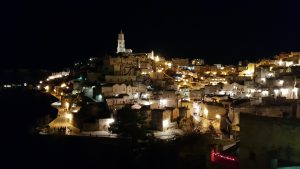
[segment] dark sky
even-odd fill
[[[136,52],[147,52],[153,50],[163,56],[170,57],[178,57],[201,58],[210,63],[229,63],[234,64],[243,59],[253,60],[265,57],[271,57],[280,52],[289,51],[300,51],[300,3],[295,0],[270,1],[256,0],[213,0],[167,1],[161,2],[157,0],[141,0],[137,2],[131,1],[115,1],[111,0],[83,1],[74,0],[66,1],[55,1],[38,0],[34,1],[11,1],[6,4],[1,11],[2,15],[1,22],[2,46],[1,55],[6,61],[1,62],[1,68],[61,68],[73,63],[76,59],[83,59],[92,56],[103,56],[108,53],[116,51],[117,33],[122,29],[125,34],[126,46]]]

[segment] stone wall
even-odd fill
[[[240,124],[241,128],[240,137],[241,141],[240,152],[240,168],[247,169],[266,169],[271,168],[271,161],[278,161],[278,167],[280,167],[280,162],[285,161],[289,163],[300,163],[300,120],[296,119],[285,119],[272,117],[268,117],[256,116],[242,113],[240,116],[241,123]]]

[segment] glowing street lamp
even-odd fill
[[[49,93],[49,86],[48,85],[44,87],[47,93],[48,91]]]
[[[66,109],[68,110],[70,104],[68,103],[70,102],[66,102],[65,105]]]
[[[66,85],[67,84],[63,83],[61,85],[62,88],[66,87]]]
[[[71,121],[73,118],[73,114],[69,113],[68,113],[64,116],[69,120],[67,121]]]
[[[217,117],[215,118],[219,120],[220,118],[221,120],[221,116],[218,114],[217,113],[215,117]]]
[[[278,82],[280,86],[282,86],[284,82],[284,80],[279,80],[279,82]]]
[[[159,56],[156,56],[155,61],[158,62],[159,60]]]
[[[207,119],[208,116],[208,112],[207,108],[204,108],[204,114]]]

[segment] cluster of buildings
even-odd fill
[[[100,58],[91,58],[85,63],[81,62],[75,63],[74,68],[68,71],[55,73],[40,83],[37,87],[51,93],[61,100],[54,104],[59,110],[60,117],[64,117],[69,125],[73,127],[75,131],[106,131],[117,115],[118,110],[125,106],[129,106],[133,109],[143,110],[147,115],[147,121],[151,129],[162,131],[173,129],[183,128],[183,122],[192,121],[193,125],[188,130],[206,131],[213,127],[220,137],[239,140],[240,130],[243,125],[246,131],[250,128],[252,123],[239,124],[245,117],[247,122],[249,116],[257,118],[277,118],[287,120],[296,120],[300,118],[299,88],[300,84],[300,52],[281,53],[273,58],[260,60],[254,63],[240,62],[236,65],[227,65],[217,64],[209,65],[205,64],[203,59],[174,58],[170,59],[155,55],[154,51],[142,53],[135,53],[130,49],[126,49],[124,35],[121,30],[118,36],[118,45],[116,53]],[[242,159],[253,159],[254,152],[244,149]],[[60,123],[51,122],[50,127],[57,127]],[[247,158],[250,152],[251,158]]]
[[[300,82],[300,52],[282,53],[271,59],[263,59],[254,63],[245,63],[241,62],[237,65],[227,65],[217,64],[209,65],[205,64],[203,59],[174,58],[170,59],[155,55],[154,51],[142,53],[135,53],[130,49],[126,49],[124,35],[121,30],[118,36],[118,44],[116,53],[100,58],[91,58],[85,63],[75,63],[74,68],[69,71],[54,73],[37,87],[53,94],[61,99],[61,107],[65,99],[69,100],[69,110],[76,109],[77,112],[72,112],[75,119],[82,116],[76,114],[82,107],[91,106],[99,107],[97,113],[88,120],[85,125],[79,125],[80,119],[73,124],[78,127],[87,126],[94,126],[82,128],[84,130],[100,130],[103,120],[102,114],[108,115],[106,120],[111,121],[118,109],[130,104],[136,109],[147,109],[153,129],[164,131],[171,127],[175,129],[179,125],[178,121],[185,118],[191,118],[201,129],[204,120],[211,122],[220,134],[227,134],[231,137],[240,131],[240,113],[246,113],[263,116],[300,118],[300,108],[298,103]],[[88,104],[78,106],[81,100],[88,100]]]
[[[272,59],[263,59],[256,63],[240,63],[237,65],[225,65],[219,64],[209,65],[205,65],[203,59],[174,58],[170,59],[155,55],[153,51],[144,53],[135,53],[130,49],[126,49],[124,35],[121,30],[118,36],[118,45],[116,53],[100,58],[91,58],[85,63],[76,63],[73,70],[62,72],[54,73],[50,76],[42,83],[38,85],[39,88],[44,87],[47,92],[51,92],[63,99],[71,97],[76,98],[82,97],[82,94],[95,103],[103,102],[107,108],[107,111],[114,112],[126,105],[131,104],[147,107],[151,112],[151,117],[159,118],[162,124],[166,121],[174,122],[176,118],[188,118],[193,117],[197,123],[205,118],[209,120],[219,120],[218,126],[220,130],[224,127],[221,119],[228,119],[226,124],[239,131],[239,114],[242,112],[254,114],[258,114],[275,117],[292,116],[299,118],[298,98],[299,96],[300,79],[298,75],[300,70],[300,52],[282,53]],[[178,111],[177,115],[163,116],[171,109]],[[157,125],[153,127],[160,130],[166,130],[169,125]],[[160,116],[152,115],[156,112],[162,112]],[[158,119],[152,119],[154,122]]]

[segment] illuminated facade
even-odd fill
[[[249,63],[246,69],[246,70],[241,71],[239,74],[239,76],[243,76],[252,77],[255,71],[255,63]]]
[[[122,29],[118,35],[118,40],[117,53],[132,53],[132,50],[130,49],[126,49],[125,46],[125,42],[124,35],[122,31]]]

